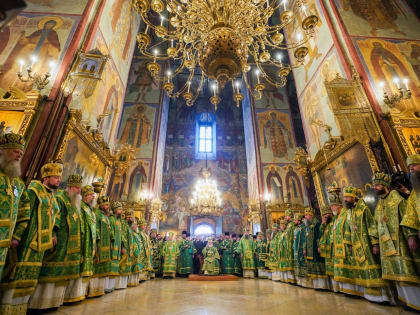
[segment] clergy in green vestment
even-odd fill
[[[252,236],[250,236],[248,228],[245,228],[243,237],[240,239],[237,250],[239,253],[241,258],[243,273],[243,278],[254,278],[255,276],[254,250],[255,250],[254,246],[254,242]]]
[[[2,223],[0,227],[0,279],[2,278],[2,274],[9,248],[12,242],[12,237],[19,211],[27,211],[28,209],[19,208],[19,202],[22,195],[25,191],[25,186],[23,182],[20,178],[21,174],[21,168],[20,164],[24,151],[25,142],[22,136],[14,133],[0,134],[0,220]]]
[[[161,258],[160,253],[162,244],[161,240],[158,239],[157,230],[152,228],[150,237],[151,245],[151,251],[153,266],[153,270],[156,276],[160,275],[161,269]]]
[[[320,254],[318,249],[319,247],[319,242],[321,235],[321,223],[315,215],[315,210],[309,207],[305,209],[305,216],[304,220],[305,232],[306,241],[304,247],[304,252],[306,261],[307,269],[307,276],[311,283],[311,286],[316,289],[329,289],[329,284],[328,277],[325,272],[325,263],[324,259]]]
[[[131,272],[128,279],[128,287],[135,287],[139,285],[140,279],[140,274],[143,274],[144,266],[144,245],[140,237],[138,228],[137,217],[135,219],[129,222],[130,227],[132,231],[133,249],[133,257],[131,265]],[[134,216],[134,210],[133,213]]]
[[[325,273],[328,278],[327,281],[328,282],[327,287],[329,289],[333,289],[332,284],[332,280],[334,275],[333,258],[332,254],[333,254],[332,234],[335,217],[334,217],[330,206],[323,206],[320,210],[322,219],[320,229],[320,237],[319,242],[318,251],[321,257],[324,258],[325,266]],[[333,199],[329,198],[329,202],[331,203]],[[341,201],[338,203],[341,204]]]
[[[373,177],[373,183],[375,191],[380,198],[375,210],[375,219],[377,224],[379,239],[382,273],[382,279],[393,280],[398,292],[398,298],[408,306],[415,309],[420,310],[420,252],[418,249],[418,231],[399,224],[406,214],[407,206],[407,201],[395,190],[390,191],[389,184],[390,179],[389,175],[382,173],[376,173]]]
[[[150,278],[150,274],[153,273],[153,268],[152,251],[151,249],[152,247],[149,235],[146,233],[147,229],[147,224],[145,220],[144,219],[140,219],[138,225],[139,223],[139,228],[138,233],[143,246],[142,260],[143,268],[143,272],[140,277],[141,282],[142,281],[147,280]]]
[[[56,218],[59,214],[59,208],[53,193],[58,187],[60,183],[63,167],[60,161],[45,164],[41,169],[41,174],[42,182],[35,180],[31,181],[28,187],[27,192],[28,199],[21,200],[24,211],[18,213],[17,222],[12,238],[11,248],[8,253],[7,264],[9,267],[4,270],[0,293],[0,314],[25,314],[28,304],[29,299],[34,292],[37,285],[45,252],[55,246],[57,242],[56,234],[58,229],[54,227]],[[50,289],[51,298],[57,298],[54,288]],[[56,292],[62,295],[63,292]]]
[[[162,249],[161,254],[163,258],[163,277],[168,277],[175,278],[177,269],[177,262],[179,255],[179,247],[177,242],[174,238],[175,236],[173,232],[169,232],[168,240],[164,242]]]
[[[234,260],[233,243],[234,243],[231,238],[229,232],[225,232],[225,236],[223,240],[220,245],[221,259],[221,273],[224,274],[234,274]]]
[[[272,224],[271,235],[271,240],[269,246],[269,250],[268,257],[267,266],[271,272],[271,279],[274,281],[280,281],[281,279],[280,262],[279,250],[281,233],[279,224],[275,223]]]
[[[68,177],[66,184],[66,190],[59,190],[55,196],[60,210],[60,214],[55,221],[55,225],[57,229],[57,243],[54,249],[49,250],[45,253],[37,287],[36,292],[39,290],[40,293],[36,301],[30,303],[31,308],[44,309],[58,307],[64,302],[70,303],[80,301],[85,298],[82,282],[80,274],[81,248],[80,191],[83,178],[77,174],[73,174]],[[48,288],[53,287],[55,291],[60,291],[65,290],[64,295],[58,295],[57,299],[51,298]]]
[[[193,256],[196,251],[196,250],[192,241],[187,239],[189,234],[185,231],[183,231],[182,234],[182,239],[179,244],[179,254],[180,252],[179,265],[178,272],[180,276],[187,276],[193,272]]]
[[[132,229],[130,227],[131,222],[134,220],[134,212],[131,208],[126,208],[123,213],[124,219],[123,216],[121,221],[122,225],[122,232],[121,257],[119,265],[119,271],[120,275],[119,282],[115,286],[116,289],[123,289],[127,288],[128,284],[128,280],[131,274],[132,266],[134,259],[134,238]]]
[[[377,225],[369,208],[362,198],[358,200],[352,196],[347,196],[343,199],[351,213],[351,235],[353,255],[355,263],[354,270],[355,284],[364,288],[364,297],[370,301],[375,302],[387,302],[391,301],[387,281],[382,279],[379,251],[379,243]]]
[[[220,256],[218,250],[218,249],[214,244],[213,240],[209,239],[206,246],[202,251],[204,259],[203,269],[204,275],[218,275],[220,272]]]
[[[240,254],[238,251],[239,241],[236,234],[233,234],[232,237],[232,248],[234,256],[234,269],[233,274],[240,276],[241,276],[243,272],[242,268],[242,264],[240,256]]]
[[[111,272],[111,245],[114,239],[113,232],[107,214],[110,208],[109,198],[104,195],[99,197],[97,203],[99,208],[95,209],[96,223],[96,234],[97,238],[96,243],[96,252],[94,258],[94,276],[90,279],[89,290],[89,297],[101,296],[105,294],[105,288]]]
[[[121,251],[122,249],[122,214],[123,210],[122,203],[118,201],[111,202],[111,211],[109,216],[109,220],[113,235],[114,235],[114,240],[112,244],[111,253],[112,257],[111,258],[110,285],[111,289],[114,289],[116,284],[118,284],[120,280],[119,265],[122,255]]]
[[[96,243],[96,218],[95,214],[93,210],[93,205],[95,201],[95,193],[92,186],[88,185],[82,187],[81,192],[82,197],[81,206],[81,265],[80,269],[84,290],[85,295],[87,295],[91,275],[93,277],[93,258],[95,253]]]
[[[254,246],[255,251],[254,252],[254,259],[258,277],[263,278],[267,278],[266,274],[265,273],[265,269],[267,258],[267,251],[266,253],[267,248],[266,241],[262,232],[258,232],[257,235]]]
[[[348,294],[362,296],[364,295],[364,289],[356,284],[355,269],[354,270],[355,262],[352,251],[351,226],[351,211],[346,207],[332,205],[332,209],[338,213],[333,227],[334,261],[334,284],[338,286],[338,291]],[[343,193],[344,197],[352,196],[356,198],[357,196],[357,188],[350,186],[344,188]]]
[[[420,236],[420,154],[415,154],[407,157],[407,165],[410,171],[410,178],[411,184],[413,188],[408,198],[407,203],[407,209],[405,214],[401,222],[401,225],[418,231]]]
[[[308,287],[312,287],[310,279],[307,278],[307,266],[304,251],[305,246],[306,242],[306,232],[304,224],[302,224],[303,215],[301,214],[295,213],[293,222],[295,226],[293,233],[293,246],[294,268],[294,274],[297,284],[301,286]]]
[[[294,230],[296,226],[292,220],[293,213],[289,208],[285,212],[285,221],[286,226],[281,239],[279,247],[279,255],[280,259],[279,264],[281,273],[281,277],[283,282],[294,283],[296,282],[294,275],[294,261],[293,248],[294,234]]]

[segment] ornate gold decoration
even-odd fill
[[[124,144],[120,146],[115,155],[115,183],[118,183],[121,179],[124,174],[128,171],[131,165],[131,162],[135,159],[134,150],[131,145],[127,144]]]
[[[270,222],[267,222],[270,227],[273,223],[279,220],[284,217],[285,213],[285,211],[289,209],[292,210],[293,214],[304,214],[305,206],[300,204],[294,204],[286,202],[287,203],[269,203],[266,208],[267,214],[267,220]]]
[[[101,53],[99,49],[95,49],[88,52],[83,52],[79,51],[77,54],[76,59],[62,86],[63,92],[65,96],[73,95],[76,96],[83,94],[87,97],[91,96],[99,80],[100,80],[107,61],[109,57]]]
[[[53,158],[63,160],[67,147],[67,145],[71,132],[74,132],[79,138],[93,153],[91,158],[93,162],[95,160],[102,162],[106,168],[105,176],[103,178],[103,182],[107,184],[111,170],[113,167],[115,158],[111,153],[108,144],[104,140],[102,134],[97,130],[83,124],[82,121],[82,114],[81,110],[76,110],[72,109],[70,112],[70,117],[66,124],[64,135],[63,135],[59,146]]]
[[[134,201],[121,201],[124,210],[125,209],[132,209],[134,212],[135,217],[139,218],[140,219],[145,219],[146,209],[146,205],[144,202]]]
[[[154,198],[151,202],[149,218],[149,222],[150,224],[155,223],[158,225],[162,214],[162,208],[163,202],[158,198]]]
[[[286,77],[292,69],[302,65],[309,50],[304,46],[314,34],[314,30],[318,22],[318,17],[307,11],[304,0],[297,0],[292,2],[272,0],[263,1],[257,0],[193,0],[189,1],[179,0],[151,0],[133,0],[134,7],[140,14],[145,25],[145,29],[137,35],[138,45],[141,53],[152,60],[147,67],[155,80],[163,82],[180,73],[184,67],[190,70],[190,75],[184,86],[174,93],[172,88],[167,85],[165,90],[170,97],[183,96],[189,107],[193,104],[201,91],[204,76],[214,80],[222,90],[228,81],[234,81],[241,73],[248,89],[255,98],[261,98],[261,93],[266,87],[265,83],[260,82],[260,75],[267,83],[279,88],[286,84]],[[160,76],[160,68],[157,62],[170,59],[183,62],[173,72],[169,71],[166,78]],[[286,26],[292,27],[299,17],[302,21],[296,39],[289,37],[286,42],[282,33]],[[291,51],[297,59],[294,66],[285,64],[278,58],[276,50]],[[248,83],[246,74],[251,70],[250,64],[255,64],[258,71],[255,93]],[[198,88],[194,95],[188,90],[198,65],[202,73]],[[269,65],[279,68],[279,78],[271,78],[262,66]],[[160,17],[160,26],[152,22],[150,18],[157,13]],[[159,41],[151,46],[151,37],[148,33],[150,29]],[[273,17],[281,12],[281,20],[279,24],[273,24]],[[212,97],[212,104],[216,107],[221,102],[216,95]],[[235,100],[238,105],[242,99],[238,95]],[[233,87],[234,93],[239,93]]]
[[[308,153],[306,152],[304,148],[300,147],[297,147],[295,151],[294,161],[295,161],[297,168],[300,174],[304,177],[305,181],[306,187],[309,187],[309,175],[310,161],[310,157]]]
[[[27,131],[38,108],[42,102],[42,98],[41,94],[35,91],[31,91],[26,93],[16,87],[11,87],[10,89],[6,90],[0,88],[0,116],[2,111],[8,111],[19,112],[23,113],[23,120],[18,128],[15,132],[25,137],[25,138],[29,138]],[[0,117],[0,124],[2,120]],[[5,129],[8,126],[4,126]]]
[[[217,184],[215,180],[210,180],[211,173],[209,168],[203,168],[202,173],[203,178],[197,182],[190,201],[191,207],[190,212],[195,215],[220,215],[222,211],[221,203],[222,203],[220,192],[218,190]]]

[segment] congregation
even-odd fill
[[[172,232],[162,235],[150,227],[145,220],[135,217],[133,209],[127,208],[118,200],[111,201],[105,194],[97,196],[92,185],[82,186],[83,178],[75,173],[66,179],[64,190],[59,189],[63,168],[61,161],[51,161],[41,168],[40,180],[32,180],[26,188],[20,177],[20,163],[25,147],[24,138],[18,134],[8,133],[0,136],[0,289],[0,314],[25,314],[27,309],[42,310],[59,307],[63,304],[79,302],[87,298],[102,296],[115,290],[136,286],[142,282],[159,276],[172,278],[197,273],[206,275],[233,274],[247,278],[269,279],[309,288],[327,290],[363,297],[372,302],[396,304],[401,303],[420,311],[420,251],[418,246],[420,226],[420,154],[408,156],[409,176],[392,177],[384,173],[375,173],[371,182],[380,200],[372,213],[356,187],[350,186],[340,188],[335,182],[327,187],[329,206],[321,209],[321,219],[317,217],[313,208],[306,208],[303,215],[287,209],[280,224],[274,223],[271,228],[254,236],[248,226],[240,236],[226,232],[217,238],[213,235],[207,239],[193,238],[185,231],[178,237]]]

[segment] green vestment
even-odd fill
[[[420,231],[420,192],[417,192],[413,189],[411,192],[409,197],[407,201],[407,209],[405,214],[400,224],[406,227]]]
[[[144,245],[139,234],[135,232],[133,232],[133,254],[134,258],[132,267],[131,272],[134,273],[139,273],[143,271],[144,270],[144,266],[145,250]]]
[[[134,239],[133,232],[126,220],[121,220],[122,224],[122,246],[125,250],[125,254],[122,254],[119,266],[119,272],[121,276],[127,276],[131,274],[132,267],[134,260]]]
[[[110,224],[108,216],[99,209],[96,209],[95,212],[96,220],[97,242],[97,251],[94,260],[94,277],[108,277],[111,273],[111,244],[113,240],[113,235]]]
[[[221,260],[221,273],[224,274],[233,274],[234,272],[234,265],[233,240],[229,239],[227,240],[223,240],[220,245],[220,250],[222,255]]]
[[[80,209],[75,208],[71,202],[67,191],[60,190],[56,195],[56,199],[61,213],[56,217],[55,225],[58,229],[56,233],[57,237],[57,243],[54,248],[45,252],[45,254],[39,278],[39,282],[57,282],[67,280],[76,279],[80,277],[81,246],[81,230]]]
[[[371,211],[362,198],[351,211],[351,219],[352,229],[351,234],[353,254],[357,269],[355,271],[356,284],[365,287],[382,287],[386,286],[386,282],[382,279],[380,259],[372,253],[372,245],[379,245],[377,226]]]
[[[351,248],[352,244],[351,237],[351,214],[349,210],[343,207],[339,215],[338,214],[333,227],[333,237],[334,255],[333,253],[334,261],[334,280],[338,282],[343,282],[353,284],[355,284],[355,280],[354,267],[355,263],[352,254]]]
[[[321,232],[320,229],[321,225],[318,219],[315,216],[307,226],[305,224],[305,236],[306,240],[304,245],[304,249],[306,252],[306,256],[307,276],[311,278],[326,278],[325,271],[325,262],[323,258],[318,251],[319,245],[319,240],[321,236]]]
[[[219,265],[220,256],[217,247],[213,246],[211,247],[207,245],[202,251],[204,258],[203,270],[205,275],[218,275],[220,271],[220,263]]]
[[[28,199],[20,201],[24,203],[23,208],[28,210],[18,214],[17,223],[13,236],[16,239],[20,241],[17,248],[9,250],[8,257],[8,266],[11,268],[6,268],[7,272],[7,278],[3,277],[5,288],[15,288],[14,293],[14,297],[25,296],[29,295],[34,291],[37,284],[45,252],[53,247],[53,229],[56,217],[59,212],[59,208],[56,200],[51,191],[40,182],[34,180],[29,185],[27,191]]]
[[[2,278],[2,274],[6,259],[9,247],[10,247],[12,237],[19,211],[26,212],[30,209],[24,209],[18,206],[22,195],[22,194],[26,194],[24,182],[19,178],[14,178],[12,179],[7,176],[0,170],[0,279]],[[29,197],[24,195],[23,199],[27,199]]]
[[[111,260],[111,270],[110,275],[113,276],[119,276],[119,264],[121,259],[122,233],[122,225],[121,218],[118,218],[112,214],[109,217],[110,226],[114,236],[114,240],[112,244],[112,250],[111,248],[112,255]]]
[[[333,228],[336,218],[337,217],[333,217],[329,223],[321,225],[320,230],[321,236],[319,242],[320,256],[324,258],[325,262],[325,271],[328,276],[332,277],[334,276],[334,272],[333,249]]]
[[[161,254],[163,258],[163,276],[170,276],[174,277],[177,269],[177,260],[179,256],[179,247],[177,242],[175,241],[171,241],[167,240],[163,245],[162,249]]]
[[[269,244],[269,254],[268,259],[267,266],[271,271],[275,271],[279,269],[280,262],[279,251],[280,242],[281,236],[281,232],[278,231],[272,238],[272,239]]]
[[[252,238],[251,237],[247,238],[246,239],[244,235],[240,240],[239,242],[237,251],[242,255],[242,260],[241,258],[242,265],[242,269],[245,270],[255,270],[254,255],[254,243]]]
[[[267,244],[265,240],[258,240],[258,239],[254,242],[255,254],[255,267],[258,269],[265,269],[267,258],[267,251],[266,253],[267,248]]]
[[[293,246],[294,268],[294,272],[296,276],[301,277],[306,277],[307,273],[307,266],[305,258],[303,251],[305,247],[306,241],[306,229],[303,223],[300,225],[295,227],[293,234],[294,235]]]
[[[380,198],[375,210],[375,219],[378,225],[379,240],[381,257],[382,274],[382,278],[390,280],[420,283],[419,270],[420,272],[420,250],[413,254],[409,251],[408,244],[408,237],[417,235],[417,231],[400,225],[401,220],[405,216],[407,207],[407,202],[397,191],[392,190],[386,198]]]
[[[81,246],[81,263],[80,272],[83,277],[89,277],[93,275],[93,259],[95,251],[96,243],[96,218],[95,214],[87,204],[82,201],[81,204],[81,231],[82,235]]]
[[[294,270],[294,257],[293,250],[294,234],[294,230],[296,227],[293,222],[289,222],[285,230],[281,236],[279,248],[279,255],[280,259],[279,260],[280,266],[279,270],[283,272],[292,271]]]
[[[184,275],[191,274],[193,271],[193,255],[196,251],[192,241],[185,239],[181,241],[179,245],[180,259],[179,273],[180,275]]]
[[[151,238],[151,245],[153,268],[154,272],[157,274],[161,272],[161,258],[160,251],[161,253],[162,242],[160,241],[155,237],[156,238]]]
[[[143,245],[143,252],[142,263],[144,267],[144,271],[151,272],[153,272],[153,262],[152,253],[151,246],[152,248],[151,242],[149,237],[144,231],[140,229],[139,232],[139,236],[141,241]]]
[[[243,271],[242,268],[242,264],[239,251],[238,249],[239,245],[239,241],[233,241],[233,245],[232,247],[234,254],[234,274],[238,275],[242,275]]]

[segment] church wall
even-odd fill
[[[205,160],[195,160],[195,127],[197,114],[208,110],[208,97],[203,97],[197,101],[193,107],[187,107],[182,99],[175,100],[171,99],[169,110],[165,155],[163,166],[162,199],[164,203],[163,210],[163,219],[160,224],[160,231],[180,231],[189,228],[189,213],[191,194],[205,164]],[[247,165],[247,159],[245,151],[244,132],[242,109],[237,109],[234,103],[224,98],[216,114],[216,139],[217,155],[215,160],[208,160],[208,166],[211,170],[211,178],[217,181],[222,200],[223,214],[223,231],[239,233],[247,221],[248,186]]]

